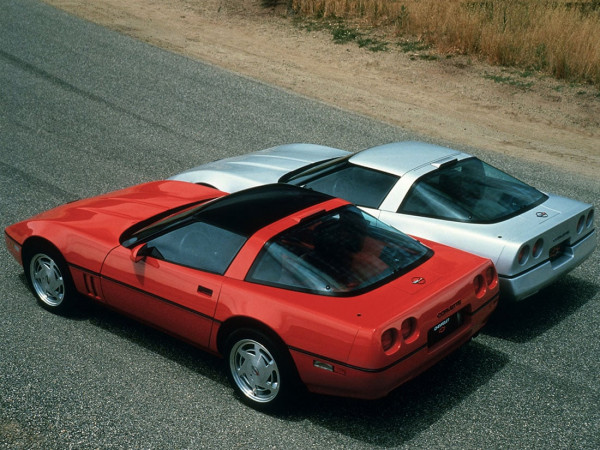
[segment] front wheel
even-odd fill
[[[228,375],[235,389],[241,396],[244,402],[256,409],[265,411],[279,409],[291,395],[297,386],[296,377],[289,356],[285,350],[267,335],[255,330],[243,329],[235,332],[229,337],[226,344],[228,364]]]
[[[66,263],[60,254],[48,246],[43,246],[30,251],[24,262],[25,273],[28,281],[40,305],[51,312],[62,313],[66,312],[71,308],[75,294],[75,290]]]

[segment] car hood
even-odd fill
[[[270,148],[240,156],[216,161],[188,170],[172,177],[169,179],[209,185],[226,192],[233,192],[259,185],[278,182],[283,175],[307,165],[324,160],[348,155],[350,152],[325,146],[309,144],[289,144]]]
[[[103,225],[106,230],[112,230],[120,233],[130,226],[138,222],[170,209],[187,204],[223,195],[215,190],[200,186],[191,187],[186,183],[181,183],[173,181],[157,181],[131,187],[90,198],[77,201],[60,206],[35,216],[29,221],[47,221],[64,222],[75,228],[79,227],[84,230],[96,225]]]
[[[29,237],[36,236],[46,239],[62,252],[68,262],[93,270],[99,270],[99,265],[109,250],[119,245],[119,238],[126,229],[139,222],[171,209],[224,195],[224,193],[202,186],[174,181],[158,181],[135,186],[95,197],[65,204],[8,227],[5,232],[18,244],[22,244]]]

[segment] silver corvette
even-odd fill
[[[302,186],[349,200],[380,219],[410,234],[456,247],[491,259],[498,268],[502,297],[517,300],[525,299],[581,264],[593,251],[596,245],[593,206],[575,200],[542,192],[468,154],[452,149],[420,142],[400,142],[378,146],[354,153],[329,147],[307,144],[293,144],[279,146],[241,156],[213,162],[176,175],[172,179],[207,184],[229,193],[257,185],[280,181]]]

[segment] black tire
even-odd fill
[[[23,261],[24,271],[28,282],[39,304],[45,309],[54,313],[64,314],[72,310],[75,302],[76,291],[66,262],[62,256],[55,248],[48,244],[44,243],[40,243],[27,249]]]
[[[267,412],[280,411],[292,400],[300,385],[298,376],[290,356],[286,349],[274,339],[261,331],[250,329],[239,329],[229,335],[225,344],[228,377],[233,387],[244,403],[258,410]]]

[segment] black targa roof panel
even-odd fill
[[[203,208],[196,214],[198,219],[229,230],[238,234],[248,237],[264,227],[296,212],[331,199],[332,196],[286,184],[270,184],[238,192],[219,199]]]

